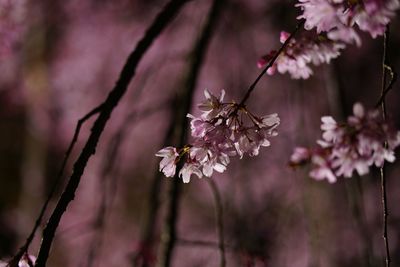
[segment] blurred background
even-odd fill
[[[278,113],[281,120],[278,136],[271,139],[272,146],[260,150],[260,156],[233,160],[224,174],[215,173],[212,178],[219,188],[222,199],[227,266],[324,267],[383,266],[382,214],[379,171],[375,169],[367,176],[340,180],[334,184],[315,181],[308,177],[307,169],[292,170],[287,164],[295,145],[313,146],[320,137],[320,116],[332,115],[340,121],[351,113],[353,103],[358,101],[371,109],[379,99],[381,79],[382,38],[373,39],[362,33],[363,44],[361,48],[349,46],[332,64],[313,67],[314,74],[309,80],[293,80],[287,75],[264,76],[247,103],[249,109],[259,115]],[[78,120],[103,101],[112,88],[127,57],[166,1],[156,0],[76,0],[54,1],[0,0],[0,258],[5,259],[12,256],[23,243],[31,230],[42,206],[53,185]],[[156,262],[173,178],[164,178],[158,171],[159,159],[153,155],[162,147],[175,144],[171,134],[176,127],[177,110],[191,99],[180,97],[187,88],[187,74],[191,68],[197,41],[204,32],[213,1],[190,1],[145,54],[127,94],[113,113],[98,146],[96,153],[89,162],[75,198],[65,214],[58,229],[49,260],[49,266],[153,266]],[[196,104],[202,100],[205,87],[216,94],[225,88],[227,101],[239,101],[260,71],[256,65],[258,58],[279,46],[280,30],[291,31],[295,28],[300,10],[294,7],[295,1],[226,0],[222,4],[212,27],[193,94],[192,114],[199,115]],[[216,266],[219,261],[213,194],[205,178],[192,177],[191,183],[181,186],[176,242],[171,266]],[[388,230],[393,266],[400,266],[400,164],[387,164],[389,219]],[[49,216],[72,170],[72,166],[90,131],[93,119],[86,122],[45,217]],[[389,45],[389,62],[399,74],[400,21],[398,17],[392,21]],[[400,83],[396,83],[388,96],[388,114],[400,127]],[[37,255],[41,234],[39,230],[29,252]]]

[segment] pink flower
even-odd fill
[[[187,117],[191,119],[191,133],[193,137],[198,137],[198,138],[206,136],[204,135],[211,130],[212,130],[213,126],[212,124],[202,118],[197,118],[190,114],[188,114]]]
[[[280,74],[289,73],[293,79],[308,79],[313,73],[313,72],[309,65],[311,64],[318,65],[324,63],[330,63],[331,59],[338,57],[340,54],[340,50],[345,49],[345,43],[334,41],[322,35],[305,33],[298,39],[292,38],[285,50],[280,54],[272,66],[268,70],[267,72],[270,76],[274,74],[277,69]],[[271,52],[263,57],[257,62],[258,67],[262,68],[271,60],[275,52]],[[288,32],[281,32],[280,40],[282,43],[286,41],[288,37]]]
[[[310,155],[307,155],[305,149],[295,150],[290,161],[293,166],[297,163],[305,163],[304,159],[311,156],[311,162],[313,166],[310,176],[317,179],[327,179],[332,182],[339,176],[351,177],[355,171],[360,176],[367,174],[371,166],[379,167],[383,166],[384,161],[391,162],[395,161],[394,149],[400,145],[400,132],[394,129],[390,122],[384,121],[378,110],[366,111],[360,103],[356,103],[353,107],[353,115],[349,116],[346,123],[338,124],[332,117],[328,116],[322,117],[322,121],[321,130],[323,131],[322,140],[317,141],[319,148],[314,150],[309,150]]]
[[[337,140],[342,138],[343,132],[341,128],[339,128],[335,120],[330,116],[325,116],[321,118],[322,123],[321,125],[321,129],[323,132],[322,137],[324,141],[329,142],[334,142]]]
[[[253,114],[244,106],[233,103],[222,103],[224,92],[223,90],[218,98],[205,90],[206,101],[202,103],[199,107],[202,111],[201,117],[196,117],[190,114],[187,115],[191,120],[191,132],[193,139],[192,144],[185,146],[179,154],[176,148],[172,147],[167,147],[159,151],[156,155],[164,158],[160,163],[160,170],[168,177],[173,176],[176,171],[176,165],[180,160],[184,160],[184,164],[182,168],[179,172],[179,176],[182,177],[184,183],[189,183],[192,173],[200,178],[203,176],[211,177],[214,171],[221,173],[225,171],[230,161],[230,157],[239,155],[241,159],[246,154],[250,156],[255,156],[259,154],[260,147],[265,147],[270,145],[268,138],[278,135],[276,129],[280,122],[280,120],[277,114],[272,114],[259,117]]]
[[[358,46],[359,48],[361,45],[361,39],[358,34],[355,30],[354,28],[343,26],[330,30],[332,31],[327,32],[327,37],[333,41],[337,42],[343,46],[344,49],[344,43],[349,44],[354,44]]]
[[[163,172],[166,177],[172,177],[175,175],[176,169],[176,160],[179,155],[175,147],[166,147],[157,152],[155,155],[159,157],[163,157],[163,158],[160,163],[159,170]]]
[[[364,0],[363,3],[364,5],[362,7],[358,7],[355,11],[353,17],[354,22],[358,25],[360,29],[364,31],[369,32],[372,37],[375,38],[380,35],[384,33],[386,26],[395,15],[395,11],[400,8],[400,4],[398,0]]]
[[[219,97],[217,97],[212,94],[206,89],[204,92],[206,99],[203,103],[199,104],[198,107],[203,113],[202,118],[207,119],[213,118],[217,116],[222,111],[223,105],[222,103],[225,93],[224,89],[223,91],[222,89]]]
[[[337,181],[337,179],[330,165],[330,161],[320,155],[317,154],[312,156],[312,162],[315,166],[310,172],[310,176],[315,179],[318,180],[328,179],[328,182],[333,183]]]
[[[194,174],[198,176],[198,178],[202,178],[203,175],[201,171],[200,170],[200,164],[190,163],[185,163],[181,170],[180,169],[179,176],[183,178],[182,179],[184,183],[189,183],[191,175]]]
[[[305,29],[310,30],[316,27],[317,33],[327,32],[341,24],[340,15],[345,9],[340,5],[336,4],[344,2],[342,1],[316,0],[299,0],[299,3],[295,5],[301,8],[304,13],[297,18],[300,19],[305,19]]]
[[[309,149],[302,147],[296,147],[293,152],[290,159],[290,165],[293,166],[298,166],[303,164],[309,161],[311,158],[312,153],[311,152]]]
[[[355,1],[333,0],[299,0],[299,4],[295,5],[302,9],[303,13],[297,19],[306,19],[305,27],[308,31],[316,27],[317,33],[326,32],[331,39],[350,43],[355,42],[358,46],[362,43],[353,28],[356,24],[361,30],[369,33],[374,38],[384,33],[386,26],[395,15],[395,12],[400,6],[399,0],[373,0]]]

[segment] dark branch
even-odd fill
[[[382,106],[385,100],[387,93],[392,89],[394,84],[397,80],[397,73],[393,71],[393,68],[385,63],[384,68],[388,71],[390,76],[390,80],[388,85],[381,93],[381,95],[378,101],[375,106],[375,108],[378,108],[380,106]],[[385,75],[386,77],[386,72]],[[385,83],[386,85],[386,82]]]
[[[105,226],[105,219],[108,208],[112,204],[116,190],[115,190],[119,175],[114,174],[111,180],[110,177],[113,172],[117,172],[117,168],[118,156],[122,143],[125,139],[126,134],[132,130],[132,125],[156,113],[157,112],[170,106],[170,101],[144,109],[142,111],[134,110],[126,116],[121,128],[114,134],[108,147],[106,153],[107,157],[104,157],[103,166],[100,177],[101,177],[101,201],[93,223],[93,228],[97,230],[91,242],[89,249],[86,267],[96,266],[95,262],[103,243],[103,239],[102,232]],[[136,98],[134,99],[138,99],[138,93]]]
[[[18,267],[18,264],[23,255],[28,252],[29,247],[32,242],[36,232],[40,225],[43,219],[43,217],[50,201],[55,193],[56,189],[60,182],[62,177],[68,160],[75,144],[78,138],[82,125],[90,118],[101,111],[102,105],[100,105],[88,113],[83,117],[79,119],[72,139],[65,155],[60,169],[57,176],[56,180],[53,185],[47,198],[40,211],[39,215],[36,220],[33,228],[24,245],[20,248],[18,252],[9,262],[7,266],[10,267]]]
[[[381,168],[380,168],[382,199],[383,218],[383,222],[382,231],[385,249],[385,257],[386,267],[390,267],[391,260],[389,246],[387,230],[388,218],[387,192],[386,185],[385,165],[383,163]],[[381,98],[381,106],[383,119],[386,120],[387,115],[386,112],[386,105],[385,96],[388,91],[388,88],[390,89],[395,79],[394,79],[392,75],[392,80],[389,86],[390,87],[386,87],[387,81],[386,77],[387,75],[387,50],[389,38],[389,26],[387,26],[383,39],[383,45],[382,68],[382,75]],[[387,148],[388,144],[385,141],[385,147]]]
[[[212,179],[208,180],[215,202],[215,206],[216,222],[217,226],[218,242],[218,248],[220,252],[220,267],[225,267],[226,265],[224,235],[223,209],[222,202],[221,198],[220,193],[216,184]]]
[[[176,113],[178,120],[173,135],[173,141],[174,139],[178,147],[183,147],[187,142],[187,135],[188,121],[185,114],[189,113],[192,105],[192,98],[197,82],[200,69],[202,64],[212,36],[216,27],[215,26],[222,10],[223,0],[214,0],[209,12],[208,18],[203,28],[199,38],[190,56],[189,65],[189,70],[183,84],[184,90],[177,100],[183,104],[179,104]],[[163,267],[170,267],[172,256],[176,241],[176,234],[180,197],[180,192],[181,182],[178,178],[180,171],[177,171],[172,183],[168,196],[169,199],[168,204],[165,224],[162,233],[158,262],[158,266]],[[177,166],[179,170],[181,166]]]
[[[72,174],[65,189],[60,198],[43,232],[43,237],[37,260],[35,264],[36,267],[45,267],[46,263],[54,236],[62,216],[66,210],[69,204],[74,198],[82,176],[89,159],[95,152],[97,144],[101,135],[112,112],[119,102],[127,90],[128,86],[136,71],[136,68],[143,56],[156,38],[165,28],[187,0],[171,0],[156,18],[127,60],[123,68],[119,78],[114,88],[113,88],[104,102],[100,113],[93,125],[90,135],[77,160],[74,165]]]
[[[290,35],[280,48],[275,54],[264,69],[261,72],[251,85],[249,87],[245,95],[241,101],[239,105],[239,106],[243,106],[250,96],[252,92],[253,91],[260,80],[265,74],[269,68],[273,65],[278,57],[285,49],[299,29],[304,25],[305,21],[306,20],[302,20],[296,27],[295,29]]]

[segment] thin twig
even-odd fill
[[[177,241],[177,245],[186,246],[193,246],[198,247],[196,246],[205,247],[216,249],[214,248],[219,248],[220,244],[218,240],[218,242],[205,240],[191,240],[182,238],[178,238]],[[224,245],[225,249],[229,249],[232,250],[237,249],[232,245],[230,245],[225,243]]]
[[[37,230],[42,222],[44,215],[51,200],[60,182],[64,172],[67,163],[74,146],[79,136],[80,130],[83,124],[89,119],[93,116],[101,111],[102,104],[93,109],[80,119],[78,120],[74,134],[69,146],[66,152],[61,166],[56,179],[45,202],[42,207],[31,232],[26,240],[24,245],[20,247],[17,254],[8,262],[8,267],[18,267],[18,263],[24,254],[28,252],[29,247],[32,242]]]
[[[278,57],[285,49],[287,47],[291,40],[302,26],[304,25],[305,21],[306,20],[301,20],[298,24],[295,29],[289,36],[279,49],[272,58],[267,65],[261,72],[251,85],[248,88],[246,93],[240,103],[239,106],[243,106],[250,96],[252,92],[253,91],[260,80],[265,74],[270,67],[274,64]]]
[[[365,209],[363,203],[363,186],[359,175],[355,175],[354,179],[348,181],[345,184],[347,199],[353,218],[362,241],[362,259],[364,262],[358,263],[364,267],[371,267],[373,261],[372,244],[370,232],[366,223]],[[345,117],[345,97],[337,81],[337,75],[335,66],[329,66],[325,72],[325,88],[327,93],[330,112],[341,121],[343,121]]]
[[[225,251],[224,238],[224,231],[223,212],[223,208],[220,193],[216,184],[212,179],[208,179],[209,184],[214,198],[215,204],[216,221],[217,225],[218,241],[218,246],[220,253],[220,267],[225,267],[226,263]]]
[[[381,169],[380,170],[381,182],[382,197],[383,219],[383,237],[385,248],[386,255],[385,257],[386,267],[389,267],[391,261],[389,248],[388,235],[387,233],[388,215],[387,196],[386,183],[385,166],[383,162]],[[385,91],[387,92],[386,84],[387,80],[386,81],[387,68],[388,64],[387,63],[387,51],[389,36],[389,26],[387,26],[383,39],[383,47],[382,70],[382,76],[381,99],[381,106],[383,119],[386,120],[387,115],[386,114],[386,110]],[[385,142],[385,148],[389,145]]]
[[[380,99],[378,101],[375,106],[375,108],[377,108],[382,105],[388,92],[392,89],[394,84],[397,80],[397,73],[393,71],[393,69],[391,66],[384,64],[384,69],[386,69],[388,71],[391,78],[389,83],[387,87],[381,93]]]
[[[130,112],[125,118],[118,131],[113,136],[107,148],[106,157],[103,158],[102,168],[100,178],[100,194],[101,194],[99,207],[96,214],[95,219],[92,223],[93,228],[96,230],[88,250],[85,267],[97,266],[96,264],[100,259],[103,242],[103,232],[105,228],[105,218],[108,211],[108,207],[111,207],[116,193],[116,189],[119,177],[117,164],[118,160],[119,152],[122,143],[125,139],[126,134],[132,130],[132,125],[140,120],[144,119],[149,116],[162,109],[169,107],[171,105],[167,105],[172,101],[168,101],[159,105],[157,104],[140,112],[136,109]],[[135,106],[140,100],[145,87],[150,80],[151,76],[153,80],[157,72],[159,72],[162,68],[154,66],[147,71],[153,75],[146,75],[136,87],[132,97],[132,106]],[[113,179],[109,179],[112,173],[113,173]],[[167,62],[164,58],[161,62]]]
[[[87,141],[74,165],[73,172],[64,191],[61,196],[43,231],[43,237],[35,267],[45,267],[57,227],[70,202],[74,199],[76,191],[79,185],[80,181],[90,157],[95,153],[96,147],[106,125],[110,117],[112,112],[119,102],[127,90],[129,84],[135,74],[137,66],[145,53],[154,41],[176,15],[180,9],[188,0],[171,0],[159,14],[144,35],[128,58],[122,70],[119,78],[115,86],[110,92],[105,101],[98,117],[94,123]]]
[[[122,143],[125,139],[126,134],[132,130],[132,125],[156,113],[157,112],[170,106],[170,101],[144,109],[142,111],[134,110],[126,116],[121,128],[114,134],[108,147],[106,153],[107,157],[104,158],[103,167],[101,171],[101,198],[99,208],[95,217],[93,224],[92,224],[97,231],[92,239],[88,254],[86,267],[96,266],[96,260],[103,243],[103,239],[102,230],[104,230],[106,213],[108,212],[108,207],[111,206],[114,198],[116,184],[119,176],[114,174],[113,179],[108,179],[113,171],[116,167],[116,162],[118,162],[119,157],[118,157],[120,148]]]
[[[216,28],[216,24],[223,6],[223,0],[214,0],[211,5],[207,20],[204,25],[198,40],[196,42],[189,59],[189,64],[188,72],[184,79],[183,86],[184,89],[178,97],[177,100],[179,104],[175,114],[177,119],[177,123],[172,135],[174,140],[178,147],[183,147],[187,142],[187,137],[188,121],[185,115],[191,111],[192,101],[198,78],[211,38]],[[170,267],[173,253],[176,241],[177,223],[178,219],[181,185],[181,183],[178,178],[180,172],[177,171],[173,180],[168,194],[169,198],[165,223],[162,231],[162,235],[157,266],[162,267]],[[181,162],[177,169],[179,170],[182,166]]]

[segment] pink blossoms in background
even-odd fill
[[[367,32],[374,38],[384,33],[386,26],[395,15],[395,12],[400,6],[399,0],[356,0],[352,1],[342,0],[300,0],[296,6],[301,7],[303,14],[298,19],[306,19],[305,27],[308,31],[316,27],[317,33],[326,32],[331,39],[344,40],[355,34],[353,27],[357,25],[360,30]]]
[[[25,22],[27,10],[27,0],[0,0],[0,57],[11,52],[12,52],[13,48],[18,42],[21,38],[21,36],[25,27]]]
[[[237,156],[241,158],[246,154],[250,156],[255,156],[259,154],[259,150],[262,146],[266,147],[270,145],[268,138],[277,135],[276,127],[280,124],[280,120],[276,113],[259,117],[251,113],[244,105],[240,105],[233,102],[227,103],[223,102],[225,92],[223,90],[218,98],[205,89],[205,94],[206,100],[197,106],[202,112],[201,117],[196,117],[190,114],[187,115],[191,120],[191,134],[193,141],[191,144],[179,149],[174,147],[166,147],[157,152],[156,155],[163,158],[160,163],[160,170],[168,177],[173,177],[176,172],[176,165],[182,161],[183,165],[179,172],[179,176],[183,178],[183,182],[188,183],[192,174],[194,174],[200,178],[204,176],[211,177],[214,171],[223,173],[230,161],[230,157]]]
[[[322,123],[321,128],[323,132],[322,139],[317,141],[319,146],[315,148],[296,147],[291,157],[290,165],[295,166],[303,165],[310,162],[312,165],[310,176],[318,180],[326,179],[332,183],[336,181],[338,176],[351,177],[355,171],[360,175],[368,174],[370,166],[382,167],[385,161],[392,162],[395,160],[394,149],[400,145],[400,132],[395,129],[391,123],[385,121],[378,110],[366,112],[361,104],[356,103],[353,108],[353,115],[348,117],[347,123],[337,123],[331,116],[326,116],[321,118]]]
[[[285,49],[278,57],[276,61],[268,71],[268,74],[273,75],[277,69],[280,74],[289,73],[293,79],[307,79],[313,74],[309,64],[319,65],[323,63],[330,63],[330,60],[339,56],[341,50],[345,48],[347,44],[352,44],[361,45],[361,40],[355,28],[356,25],[360,30],[367,32],[374,38],[384,33],[386,26],[395,15],[395,12],[400,6],[399,0],[367,0],[363,1],[327,0],[300,0],[296,6],[300,7],[303,12],[297,19],[305,19],[304,28],[310,32],[302,32],[300,38],[293,38]],[[257,63],[258,67],[261,68],[268,64],[276,52],[272,51],[259,59]],[[288,37],[288,33],[282,31],[280,39],[281,43],[285,42]]]

